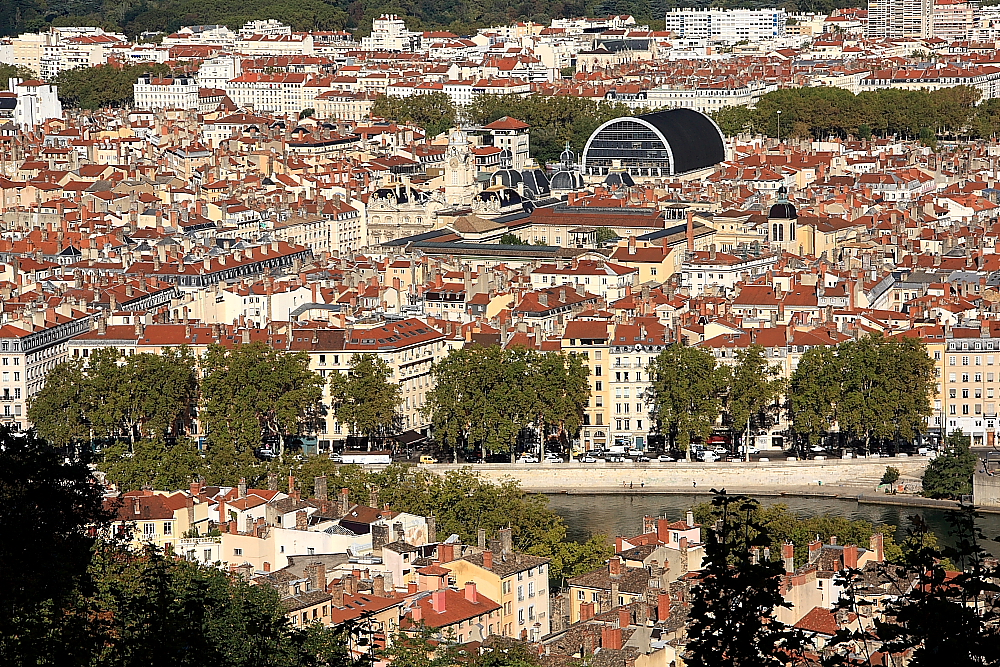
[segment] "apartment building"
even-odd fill
[[[773,8],[756,10],[746,9],[689,9],[675,8],[666,13],[665,20],[665,29],[684,39],[703,39],[729,45],[739,42],[756,42],[784,37],[787,18],[786,10]]]
[[[149,75],[139,78],[133,86],[135,103],[135,108],[144,110],[167,109],[199,109],[199,87],[198,82],[195,78],[187,77],[157,77]]]
[[[878,39],[909,38],[918,38],[922,39],[932,37],[933,29],[934,0],[868,0],[868,24],[866,33],[868,37]]]
[[[28,400],[40,391],[44,385],[47,374],[57,365],[69,359],[68,344],[70,338],[87,331],[90,327],[91,312],[74,309],[67,305],[62,305],[57,309],[38,307],[0,326],[0,414],[0,422],[14,425],[19,428],[29,426],[26,416]]]
[[[946,423],[946,434],[959,430],[971,437],[973,446],[993,446],[996,442],[997,406],[1000,396],[1000,321],[987,321],[978,328],[962,327],[946,328],[943,357],[943,387],[942,416]]]

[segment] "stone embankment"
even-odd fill
[[[485,478],[497,482],[507,479],[516,479],[525,490],[546,493],[675,492],[705,492],[712,488],[725,488],[731,492],[765,491],[809,495],[836,496],[874,492],[887,466],[898,468],[903,478],[920,478],[930,460],[924,457],[902,457],[896,458],[839,459],[799,461],[690,463],[686,462],[636,464],[632,463],[611,464],[607,463],[585,464],[575,462],[555,464],[479,464],[472,466],[445,464],[420,466],[441,473],[470,466]]]

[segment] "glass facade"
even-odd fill
[[[632,175],[649,176],[669,175],[673,173],[673,167],[669,152],[663,140],[651,129],[645,125],[631,120],[623,120],[611,124],[598,132],[592,139],[584,155],[584,163],[587,173],[593,175],[605,175],[612,169],[623,169]]]

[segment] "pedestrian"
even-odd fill
[[[642,489],[643,487],[644,489],[644,481],[641,481],[640,485]]]
[[[633,482],[630,482],[629,485],[629,489],[633,489]]]
[[[697,481],[695,480],[693,480],[693,488],[696,488],[697,486]]]

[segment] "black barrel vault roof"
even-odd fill
[[[713,166],[726,160],[723,137],[715,124],[705,115],[695,110],[683,108],[676,108],[642,115],[637,117],[650,124],[660,131],[667,141],[673,154],[675,173],[684,173]]]

